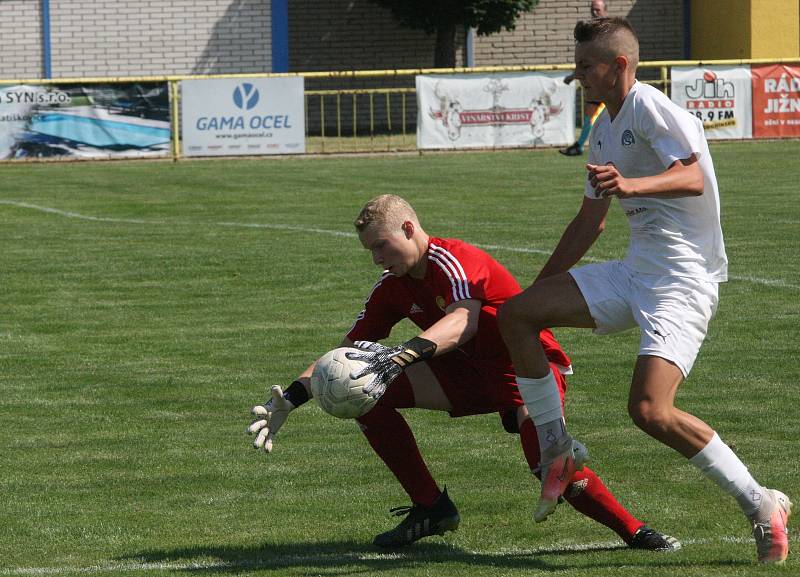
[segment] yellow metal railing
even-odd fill
[[[305,90],[305,117],[308,137],[309,127],[314,125],[310,122],[309,107],[318,108],[319,120],[319,136],[320,152],[342,152],[354,148],[345,144],[345,140],[350,140],[354,144],[359,142],[359,138],[369,137],[370,150],[376,149],[376,136],[383,136],[387,150],[393,150],[393,137],[403,140],[408,136],[407,99],[409,94],[415,94],[415,89],[400,87],[396,88]],[[328,131],[326,122],[329,115],[326,100],[335,99],[336,123],[335,136],[338,140],[337,146],[332,148],[328,143],[333,137]],[[364,124],[368,124],[365,135],[359,132],[359,115],[358,96],[368,97],[368,106],[364,113]],[[392,121],[393,109],[392,100],[393,95],[399,100],[399,132],[395,133]],[[348,127],[352,129],[349,137],[343,133],[344,124],[342,102],[344,98],[351,120]],[[375,100],[377,96],[381,102],[385,118],[382,126],[378,123]]]
[[[305,100],[306,150],[312,153],[412,150],[416,148],[415,132],[408,131],[416,125],[416,99],[409,96],[415,94],[414,79],[416,75],[512,73],[550,71],[571,71],[574,67],[569,64],[552,65],[510,66],[471,68],[376,70],[284,73],[160,76],[99,78],[27,79],[0,80],[0,85],[27,84],[110,84],[140,82],[168,82],[171,100],[173,141],[171,148],[172,158],[178,160],[182,154],[180,131],[180,81],[198,79],[240,79],[302,77],[306,80]],[[668,94],[670,89],[669,69],[673,66],[691,66],[769,64],[800,64],[800,58],[785,59],[746,59],[691,61],[653,61],[640,63],[638,69],[642,81],[655,85]],[[346,87],[347,83],[404,83],[406,86]],[[365,104],[359,101],[360,96],[366,99]],[[582,114],[584,100],[580,98]]]

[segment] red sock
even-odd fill
[[[524,455],[531,471],[538,469],[540,460],[540,451],[537,432],[534,424],[530,418],[526,418],[519,427],[520,440]]]
[[[440,490],[431,475],[419,451],[413,434],[404,418],[396,409],[378,404],[367,414],[357,419],[365,436],[373,449],[393,473],[413,502],[428,507],[432,506],[441,494]]]
[[[618,534],[626,543],[630,542],[634,534],[644,523],[633,516],[619,503],[596,474],[586,466],[582,471],[576,472],[564,495],[565,500],[575,509],[586,516],[608,527]],[[540,458],[538,438],[534,424],[530,419],[526,419],[520,427],[521,442],[526,459],[532,470],[538,468]]]
[[[570,485],[563,496],[576,510],[613,530],[628,544],[635,533],[644,523],[637,519],[620,504],[598,476],[589,467],[584,467],[582,471],[576,472]]]

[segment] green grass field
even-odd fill
[[[448,488],[462,515],[461,529],[389,556],[371,548],[371,537],[395,524],[388,507],[407,503],[401,488],[373,455],[354,422],[334,420],[311,403],[292,415],[269,457],[252,450],[246,431],[250,406],[264,401],[267,384],[290,382],[306,364],[341,340],[379,273],[353,235],[351,223],[362,203],[378,193],[395,192],[412,201],[429,233],[462,238],[485,247],[526,284],[531,281],[581,201],[583,164],[550,151],[346,158],[0,165],[0,446],[0,575],[65,575],[484,576],[537,575],[616,576],[797,575],[800,559],[791,558],[785,567],[758,567],[748,527],[735,503],[678,456],[637,430],[626,416],[626,393],[639,336],[632,332],[604,338],[571,329],[556,332],[575,363],[566,408],[572,431],[593,451],[593,466],[623,503],[645,522],[684,541],[684,549],[669,555],[628,551],[614,534],[564,506],[544,525],[531,520],[538,492],[526,468],[517,437],[504,433],[494,414],[454,420],[441,413],[406,411],[435,477]],[[713,145],[732,280],[722,287],[720,307],[694,371],[679,393],[679,405],[708,420],[737,451],[762,483],[780,488],[800,502],[798,324],[800,320],[799,210],[796,171],[800,142],[751,142]],[[620,257],[627,242],[627,224],[615,205],[606,232],[588,256],[596,260]],[[392,342],[411,334],[403,325]]]

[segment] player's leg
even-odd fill
[[[567,156],[578,156],[582,155],[584,151],[583,149],[584,145],[592,126],[592,113],[595,107],[594,103],[584,102],[584,113],[582,118],[581,131],[576,141],[569,146],[563,149],[559,149],[560,153]]]
[[[541,378],[550,372],[550,365],[538,336],[542,329],[557,327],[572,327],[595,328],[595,323],[581,291],[569,272],[540,280],[504,303],[498,310],[498,321],[502,335],[510,354],[516,371],[519,376],[531,378]]]
[[[538,335],[542,329],[562,326],[594,328],[595,323],[579,288],[570,274],[562,274],[540,280],[502,305],[498,313],[499,326],[516,371],[519,390],[536,427],[542,456],[542,494],[534,516],[536,521],[543,521],[554,511],[559,497],[566,488],[574,471],[579,470],[586,459],[585,449],[567,434],[556,375],[551,368]]]
[[[722,489],[733,497],[750,520],[757,544],[759,561],[768,562],[782,562],[788,554],[788,533],[787,526],[792,504],[784,494],[761,486],[734,452],[723,442],[715,431],[700,419],[674,406],[676,391],[690,371],[706,333],[708,323],[716,307],[716,285],[684,278],[679,284],[672,279],[647,285],[634,278],[637,319],[642,330],[640,353],[635,369],[629,397],[629,412],[637,426],[655,438],[678,451]]]
[[[594,123],[597,117],[602,110],[602,105],[598,103],[586,101],[584,104],[584,112],[582,122],[581,131],[576,141],[571,145],[564,149],[560,149],[559,152],[567,156],[579,156],[583,154],[585,145]]]
[[[634,548],[656,551],[673,551],[680,548],[680,543],[672,537],[660,533],[648,527],[635,517],[620,504],[598,476],[588,467],[584,467],[582,471],[578,471],[574,474],[568,487],[563,496],[572,507],[584,515],[608,527],[619,535],[625,543]],[[527,463],[535,476],[540,477],[540,457],[538,440],[535,428],[528,414],[526,407],[523,405],[516,408],[517,431],[520,435],[520,440]],[[559,375],[559,385],[563,395],[566,382],[563,375]]]
[[[635,423],[645,432],[679,452],[721,488],[735,499],[751,523],[757,543],[759,560],[763,562],[783,562],[788,554],[788,520],[793,505],[783,493],[763,487],[755,480],[739,457],[724,443],[713,429],[700,419],[675,407],[674,400],[677,389],[684,377],[680,369],[670,361],[654,356],[640,356],[637,362],[629,398],[629,412]]]
[[[635,424],[646,433],[689,458],[696,454],[709,443],[715,433],[705,422],[673,406],[677,389],[684,379],[682,371],[673,363],[657,356],[640,355],[637,360],[629,396],[628,411]]]
[[[432,410],[451,411],[453,407],[451,402],[442,387],[436,375],[428,364],[424,362],[411,365],[406,369],[405,373],[408,377],[413,393],[415,403],[414,407]]]
[[[576,142],[577,151],[582,155],[586,140],[587,140],[594,122],[596,113],[597,113],[599,107],[597,103],[586,101],[584,107],[584,113],[581,132]]]
[[[582,130],[577,141],[578,149],[583,152],[586,142],[587,141],[593,125],[599,115],[602,111],[604,107],[601,103],[587,101],[585,106]]]
[[[390,396],[389,390],[369,412],[357,419],[361,430],[372,448],[391,471],[414,503],[430,506],[436,501],[441,493],[438,486],[432,477],[420,453],[414,436],[406,421],[396,408],[414,407],[413,398],[407,379],[400,375],[392,385],[395,389]]]
[[[381,399],[371,411],[357,420],[371,447],[392,472],[411,499],[413,505],[396,509],[397,514],[406,516],[396,527],[375,537],[373,543],[379,547],[392,548],[406,546],[423,537],[457,529],[460,518],[457,509],[448,496],[446,489],[440,490],[420,453],[414,436],[407,423],[397,409],[416,407],[437,410],[449,410],[452,406],[433,373],[426,363],[420,363],[412,366],[395,380]]]

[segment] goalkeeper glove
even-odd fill
[[[267,453],[272,451],[274,437],[285,422],[290,412],[308,400],[308,395],[303,384],[295,380],[287,389],[285,393],[279,385],[271,386],[271,398],[263,405],[254,406],[251,410],[251,414],[257,418],[247,429],[250,434],[257,434],[253,446],[257,449],[262,449]]]
[[[369,341],[356,341],[354,345],[365,352],[354,352],[345,354],[348,359],[366,362],[367,366],[361,370],[350,375],[350,379],[358,379],[366,375],[375,373],[375,377],[368,384],[363,387],[363,391],[373,398],[378,399],[384,394],[387,387],[403,370],[412,364],[429,359],[434,355],[437,345],[432,341],[419,337],[415,337],[400,345],[392,348]]]

